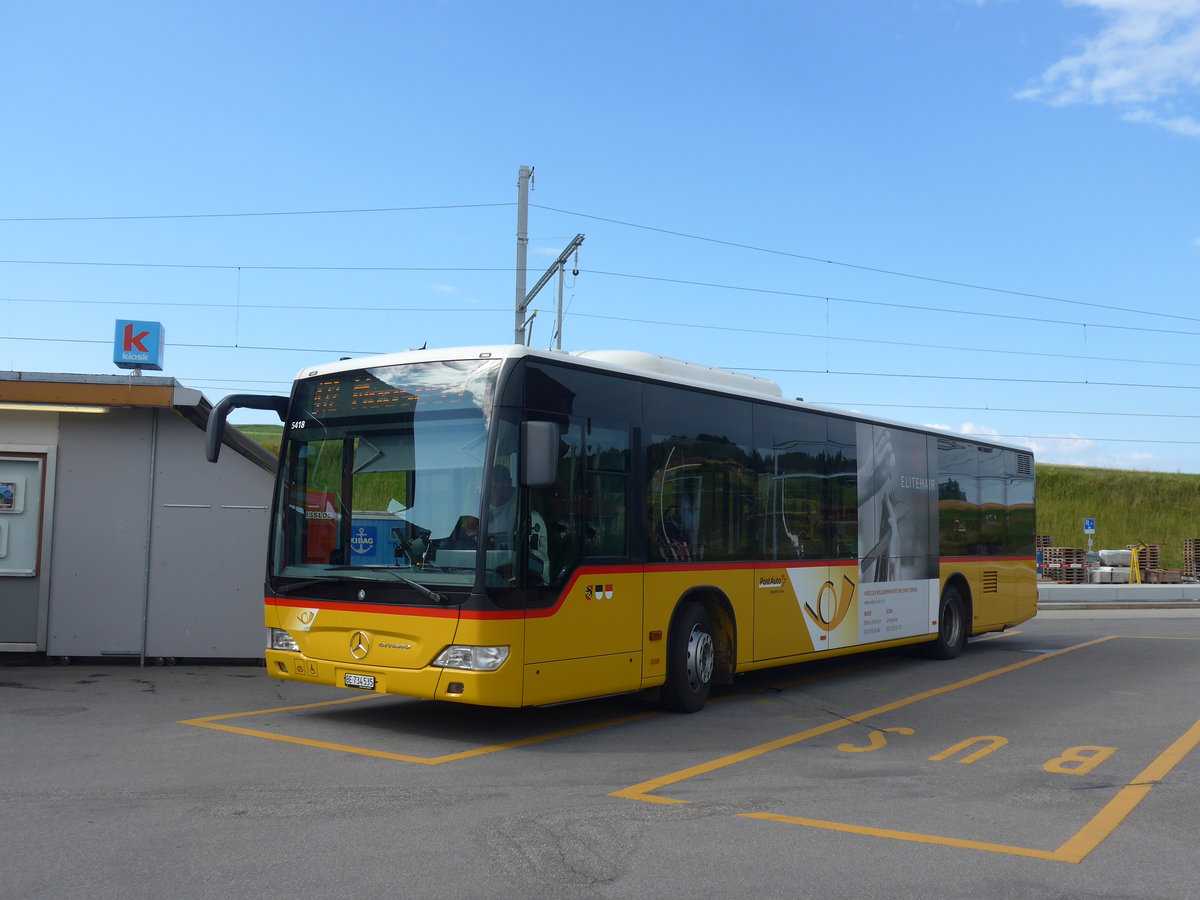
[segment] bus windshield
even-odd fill
[[[488,441],[499,360],[433,362],[352,371],[308,379],[297,384],[285,437],[273,533],[271,576],[285,579],[359,579],[469,587],[474,581]]]

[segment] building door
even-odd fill
[[[50,447],[39,452],[0,449],[0,651],[27,652],[43,650],[45,645],[48,586],[48,567],[43,562],[49,551],[48,504]]]

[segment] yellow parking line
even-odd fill
[[[376,758],[433,766],[575,735],[659,715],[659,711],[651,711],[540,735],[433,757],[424,757],[311,739],[222,724],[224,720],[323,707],[375,699],[379,695],[369,695],[301,705],[220,715],[179,721],[178,723],[241,735]]]
[[[687,803],[685,800],[652,796],[652,792],[689,779],[698,775],[706,774],[845,727],[926,699],[957,690],[1040,662],[1066,653],[1112,640],[1114,636],[1107,636],[1055,651],[1050,652],[945,686],[933,689],[818,726],[808,730],[763,744],[614,792],[610,796],[663,804]]]
[[[427,765],[436,765],[484,755],[506,749],[510,749],[631,722],[663,714],[657,710],[635,714],[617,719],[499,744],[491,745],[434,757],[423,757],[304,738],[254,729],[222,724],[226,720],[347,704],[381,698],[389,695],[365,694],[359,696],[276,708],[255,710],[184,720],[178,723],[246,736],[384,759]],[[826,678],[831,674],[843,674],[878,665],[878,661],[842,667],[835,673],[820,673],[775,685],[776,690]],[[736,699],[746,699],[743,693],[711,698],[710,705]]]
[[[980,637],[971,639],[971,643],[975,644],[987,641],[1024,634],[1021,629],[1011,629],[1002,631],[986,634]]]
[[[852,825],[828,821],[761,812],[738,814],[742,817],[817,828],[856,834],[966,849],[973,849],[1042,859],[1059,860],[1058,852],[955,839],[934,835]]]
[[[1176,765],[1200,744],[1200,721],[1197,721],[1134,779],[1130,784],[1123,788],[1082,828],[1054,851],[864,826],[763,812],[741,813],[740,817],[818,828],[827,830],[1077,864],[1102,843]],[[1111,635],[1051,652],[943,687],[924,692],[810,729],[614,792],[610,796],[661,804],[687,803],[691,801],[660,796],[651,793],[692,778],[724,768],[935,696],[951,692],[1068,653],[1119,638]]]
[[[1052,851],[893,830],[762,812],[738,814],[742,817],[905,841],[938,845],[1078,864],[1101,844],[1137,806],[1156,782],[1160,780],[1193,749],[1200,743],[1200,720],[1193,726],[1096,814],[1085,826],[1058,848]]]
[[[1057,853],[1063,861],[1078,863],[1109,836],[1150,791],[1154,784],[1160,781],[1192,750],[1200,743],[1200,720],[1161,754],[1128,785],[1121,790],[1088,824],[1060,847]]]

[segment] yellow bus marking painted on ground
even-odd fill
[[[180,721],[179,724],[201,727],[230,733],[370,757],[432,766],[467,759],[614,726],[660,715],[657,710],[501,743],[433,757],[424,757],[378,750],[305,738],[222,724],[226,720],[360,702],[364,700],[377,699],[379,695],[369,695],[301,705],[220,715]]]
[[[969,643],[979,643],[992,640],[1024,634],[1023,630],[1017,629],[1011,629],[998,632],[989,633],[977,638],[972,638]]]
[[[565,737],[661,715],[660,711],[655,710],[546,734],[434,757],[423,757],[304,738],[223,724],[227,720],[348,704],[381,698],[387,695],[369,693],[364,695],[292,706],[248,711],[184,720],[179,723],[218,731],[377,758],[427,765],[438,765]],[[835,672],[824,672],[776,685],[775,690],[823,679],[830,675],[857,671],[880,663],[874,662],[841,667]],[[711,698],[710,705],[744,697],[743,693]]]
[[[610,796],[664,804],[686,803],[686,800],[652,796],[651,792],[705,774],[859,723],[868,719],[927,699],[982,682],[991,678],[1027,667],[1062,654],[1112,640],[1112,635],[1042,655],[981,674],[965,680],[927,691],[847,717],[837,719],[816,727],[744,750],[614,792]]]
[[[1112,833],[1149,792],[1153,785],[1164,778],[1200,741],[1200,724],[1199,720],[1128,785],[1120,790],[1086,825],[1055,850],[1020,847],[893,830],[762,812],[737,814],[742,817],[892,839],[978,850],[1078,864]],[[1118,635],[1109,635],[1041,655],[942,687],[926,691],[791,735],[614,792],[610,796],[665,805],[687,803],[691,801],[655,795],[656,791],[879,716],[915,703],[980,683],[1059,656],[1116,639]]]
[[[743,817],[913,842],[932,844],[1078,864],[1105,840],[1149,793],[1152,786],[1159,781],[1194,748],[1200,743],[1200,721],[1197,722],[1177,740],[1127,786],[1123,788],[1080,830],[1055,850],[1045,850],[862,826],[761,812],[738,814]]]

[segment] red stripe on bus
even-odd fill
[[[595,577],[616,575],[689,572],[694,573],[740,571],[760,569],[791,569],[858,566],[858,559],[843,560],[734,562],[719,564],[686,563],[598,566],[577,569],[554,603],[544,608],[509,610],[461,610],[457,607],[400,606],[265,596],[264,601],[267,606],[350,611],[368,614],[401,615],[434,618],[459,618],[469,620],[497,620],[531,618],[545,618],[555,615],[580,580]],[[940,564],[1006,562],[1035,562],[1035,557],[940,557]]]

